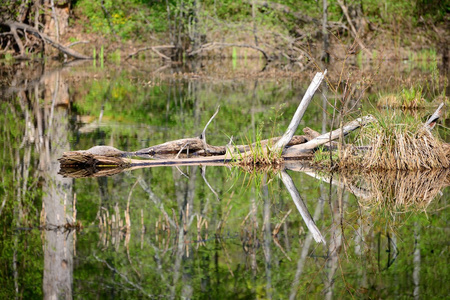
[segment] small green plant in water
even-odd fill
[[[7,62],[11,62],[15,59],[13,57],[10,53],[6,53],[5,55],[5,59]]]
[[[260,168],[265,169],[275,169],[280,166],[282,160],[281,155],[281,151],[274,151],[270,148],[273,146],[270,142],[265,142],[261,140],[261,137],[258,133],[257,137],[256,142],[249,144],[249,151],[244,152],[241,156],[239,163],[241,166],[252,169],[256,169]]]
[[[103,68],[104,60],[104,48],[102,44],[100,51],[100,60],[101,68]]]
[[[92,55],[93,59],[93,67],[96,67],[96,49],[94,46],[93,51],[93,57]]]
[[[423,87],[419,85],[417,86],[412,86],[409,88],[403,88],[400,93],[394,94],[390,94],[380,97],[377,102],[377,106],[382,107],[391,107],[395,108],[399,107],[409,109],[419,108],[423,108],[427,103],[423,96]]]
[[[117,64],[120,64],[121,60],[121,53],[119,49],[117,49],[117,50],[109,54],[109,60]]]
[[[315,167],[324,168],[330,168],[334,165],[333,164],[337,162],[339,158],[338,153],[337,151],[332,151],[330,154],[330,150],[325,148],[321,146],[314,154],[313,161],[312,159],[312,163]],[[331,153],[331,158],[330,156]]]
[[[232,54],[232,64],[233,70],[235,70],[237,66],[237,51],[235,47],[233,47]]]

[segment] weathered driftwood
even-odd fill
[[[297,157],[306,152],[310,152],[314,149],[322,145],[334,140],[338,139],[341,134],[346,135],[355,130],[369,123],[377,121],[374,117],[370,116],[364,116],[348,123],[340,129],[337,129],[333,131],[319,136],[303,144],[293,146],[285,149],[283,155],[284,158],[293,158]]]
[[[93,166],[97,168],[104,167],[120,167],[128,169],[132,167],[150,167],[174,165],[182,166],[185,165],[223,165],[239,158],[237,154],[226,153],[226,146],[219,147],[211,146],[208,147],[220,149],[220,155],[214,155],[206,157],[202,157],[197,154],[204,154],[203,141],[199,138],[191,138],[172,141],[163,144],[133,152],[125,152],[109,146],[96,146],[90,149],[86,150],[65,152],[59,160],[62,168],[85,167]],[[313,149],[318,146],[326,143],[330,141],[330,132],[308,141],[308,136],[295,136],[288,145],[282,157],[288,159],[310,158]],[[189,153],[197,153],[196,157],[191,156],[186,158],[175,158],[175,155],[185,148],[187,144],[195,150]],[[344,135],[356,129],[362,124],[360,118],[343,127]],[[140,160],[128,158],[131,156],[152,157],[154,158],[165,157],[161,159],[149,160]],[[248,151],[253,146],[247,145],[241,145],[236,147],[237,150],[243,152]],[[340,129],[331,132],[331,140],[337,139],[340,134]],[[278,139],[274,139],[262,141],[263,146],[274,143]],[[362,118],[367,123],[372,117]],[[296,143],[290,147],[291,143]]]
[[[84,177],[92,177],[111,176],[124,171],[128,171],[143,168],[167,166],[186,166],[190,165],[213,166],[223,166],[231,162],[233,158],[230,154],[226,155],[226,146],[219,147],[221,155],[216,155],[205,157],[201,157],[206,154],[203,148],[201,139],[197,138],[183,139],[170,142],[133,152],[125,152],[109,146],[96,146],[86,150],[65,152],[59,160],[61,167],[60,174],[67,177],[79,178]],[[289,145],[293,145],[303,143],[307,141],[310,136],[294,136]],[[184,152],[184,158],[178,158],[180,152],[186,144],[191,142],[194,147],[189,153]],[[240,152],[250,151],[251,146],[247,145],[240,145],[235,147]],[[263,146],[275,143],[278,138],[260,141]],[[157,159],[152,160],[132,159],[131,156],[138,156],[147,158],[152,157]],[[186,157],[188,153],[190,157]]]
[[[443,112],[444,103],[441,103],[434,113],[431,115],[424,125],[425,128],[429,130],[432,130],[435,126],[438,119],[442,116]]]
[[[150,157],[157,158],[180,153],[181,150],[183,154],[191,156],[224,155],[226,154],[229,147],[225,146],[214,146],[207,144],[205,147],[204,141],[200,138],[187,138],[172,141],[139,150],[135,152],[131,152],[130,154],[143,157]],[[288,146],[291,146],[304,143],[308,141],[308,136],[298,135],[292,138]],[[251,145],[237,145],[232,147],[234,151],[241,152],[249,151],[257,145],[254,143]],[[263,140],[259,143],[263,147],[276,143],[281,138],[279,137]]]
[[[290,141],[294,135],[294,134],[297,129],[299,124],[302,119],[305,112],[310,102],[316,91],[322,82],[327,72],[327,69],[323,72],[318,72],[315,76],[313,80],[308,88],[293,117],[285,133],[272,148],[272,151],[279,151],[283,150]]]

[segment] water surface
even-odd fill
[[[298,191],[301,200],[292,198],[280,173],[246,172],[236,167],[162,167],[123,172],[110,177],[66,178],[60,175],[58,159],[64,151],[87,149],[95,145],[110,145],[122,150],[131,151],[176,139],[197,136],[220,104],[220,111],[207,130],[208,144],[225,145],[232,135],[237,144],[282,134],[315,72],[311,69],[301,76],[243,76],[246,67],[244,61],[238,70],[222,72],[218,77],[207,63],[191,72],[169,68],[162,71],[136,69],[125,65],[96,68],[90,64],[54,70],[36,67],[18,72],[9,69],[9,84],[2,89],[2,106],[0,143],[2,156],[0,271],[0,298],[48,298],[52,296],[83,299],[104,298],[203,298],[210,299],[233,298],[285,299],[324,298],[446,298],[449,278],[448,173],[386,174],[360,177],[353,174],[321,174],[300,170],[293,166],[286,172]],[[329,130],[333,119],[331,104],[335,99],[331,88],[322,87],[311,104],[300,126],[308,126],[320,132]],[[376,110],[368,101],[381,93],[403,88],[400,84],[390,87],[383,80],[373,84],[359,104],[354,98],[354,115],[358,115],[358,108]],[[326,243],[317,243],[294,201],[303,203]],[[430,70],[400,67],[392,69],[392,77],[413,78],[418,72],[426,79]],[[78,231],[63,226],[76,221],[84,227]],[[420,111],[423,116],[431,111]]]

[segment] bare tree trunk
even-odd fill
[[[325,268],[328,270],[327,278],[327,282],[325,290],[325,299],[333,299],[334,286],[335,282],[335,275],[339,265],[339,256],[341,249],[343,237],[342,222],[343,224],[343,212],[344,208],[343,206],[347,199],[344,200],[344,190],[338,187],[338,198],[332,206],[333,222],[331,229],[330,228],[331,234],[329,245],[328,258]],[[347,198],[349,194],[346,194],[345,197]]]
[[[60,0],[56,1],[52,0],[44,0],[43,7],[51,10],[51,14],[44,14],[44,34],[48,35],[52,39],[59,43],[60,43],[60,37],[66,33],[68,26],[70,7],[70,0]],[[49,53],[50,49],[50,45],[46,45],[46,53]]]
[[[371,58],[372,53],[368,50],[362,42],[361,38],[360,37],[360,32],[356,29],[354,25],[351,17],[349,13],[348,8],[343,1],[344,0],[337,0],[337,1],[343,12],[346,18],[351,29],[350,31],[353,36],[354,36],[356,43],[360,46],[361,50],[365,51],[369,58]]]
[[[329,51],[329,40],[327,16],[328,14],[327,8],[328,10],[328,5],[327,0],[323,0],[323,14],[322,25],[323,45],[323,52],[321,58],[321,60],[325,62],[325,63],[329,63],[330,58]]]
[[[256,21],[256,7],[255,0],[253,0],[252,3],[252,15],[253,29],[253,33],[255,42],[255,46],[258,46],[257,28]]]

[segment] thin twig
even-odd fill
[[[208,152],[208,146],[206,142],[206,138],[205,133],[206,135],[206,130],[209,125],[218,113],[220,108],[220,105],[219,105],[216,110],[216,111],[213,115],[209,120],[205,126],[200,137],[200,138],[202,141],[205,151],[206,152]]]

